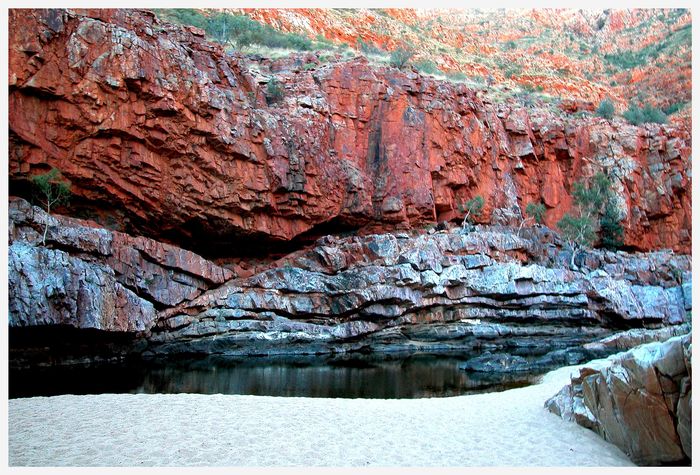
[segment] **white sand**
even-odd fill
[[[634,466],[622,452],[591,431],[561,419],[543,409],[543,403],[566,383],[570,368],[563,368],[547,375],[541,384],[503,392],[446,398],[403,400],[292,398],[225,395],[129,395],[62,396],[9,400],[9,463],[13,466],[181,466],[214,465],[259,466],[570,466]]]

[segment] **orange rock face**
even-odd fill
[[[148,12],[120,10],[81,11],[49,10],[14,10],[10,12],[9,67],[10,184],[20,187],[32,175],[57,166],[73,184],[74,205],[112,227],[173,241],[186,248],[230,247],[279,240],[341,228],[390,229],[417,227],[443,220],[460,220],[464,202],[480,194],[486,201],[480,222],[518,224],[527,203],[543,201],[547,207],[545,223],[552,227],[572,206],[572,183],[606,169],[611,178],[624,216],[625,245],[638,250],[665,248],[691,252],[690,130],[682,125],[636,127],[599,118],[577,119],[484,103],[476,91],[411,72],[371,67],[364,58],[324,63],[313,53],[274,61],[227,53],[218,45],[206,42],[200,31],[162,23]],[[282,98],[267,94],[272,77],[282,86]]]

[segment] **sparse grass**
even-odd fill
[[[206,14],[196,9],[155,9],[156,14],[163,19],[179,24],[190,25],[203,29],[211,40],[245,52],[267,53],[270,57],[287,56],[290,52],[315,50],[328,50],[341,51],[348,48],[347,44],[338,45],[320,35],[316,36],[316,42],[301,34],[281,32],[270,26],[256,21],[245,15],[237,15],[221,12],[212,12]],[[268,50],[279,50],[273,54]]]
[[[633,104],[628,110],[623,113],[623,117],[629,122],[634,125],[639,125],[645,123],[655,123],[662,124],[666,122],[667,118],[663,111],[649,105],[645,105],[643,109]]]
[[[390,53],[389,64],[393,67],[400,69],[402,69],[415,54],[415,52],[412,48],[405,46],[400,46]]]
[[[259,55],[266,58],[275,59],[287,57],[291,54],[299,52],[296,50],[285,48],[276,48],[260,45],[253,44],[240,49],[240,51],[248,55]]]
[[[448,79],[455,82],[464,82],[468,80],[469,78],[466,74],[460,71],[453,71],[446,74],[446,79]]]
[[[689,103],[685,102],[676,102],[663,109],[663,112],[667,115],[671,115],[685,108],[685,106]]]
[[[416,68],[420,71],[427,74],[436,74],[440,72],[437,66],[433,61],[427,59],[423,59],[413,63]]]
[[[597,115],[606,119],[611,120],[615,114],[615,110],[614,103],[609,98],[605,98],[607,99],[602,100],[597,109],[596,112]]]
[[[692,36],[691,25],[689,24],[672,33],[662,41],[645,47],[637,51],[623,51],[612,54],[608,54],[604,56],[605,60],[621,69],[632,69],[646,64],[656,59],[663,54],[672,55],[677,52],[678,48],[682,46],[689,48],[692,42]]]

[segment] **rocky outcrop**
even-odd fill
[[[581,343],[605,336],[611,329],[630,326],[678,324],[686,320],[686,302],[675,273],[680,272],[690,282],[689,258],[660,252],[649,259],[659,264],[654,273],[643,271],[649,263],[646,256],[593,252],[587,260],[598,263],[598,269],[576,272],[566,268],[566,256],[556,244],[549,243],[550,254],[543,250],[545,241],[553,235],[545,229],[533,228],[528,237],[519,236],[509,229],[485,228],[469,233],[457,228],[428,234],[411,235],[406,233],[340,238],[329,236],[318,241],[313,249],[289,255],[275,267],[245,279],[235,279],[187,303],[161,313],[161,319],[151,335],[149,352],[273,353],[280,351],[322,352],[405,347],[486,349],[509,337],[523,341],[540,339],[556,350],[557,340]]]
[[[84,329],[95,329],[109,331],[134,332],[144,331],[152,326],[156,318],[156,311],[151,303],[142,299],[115,279],[114,272],[107,266],[85,262],[62,251],[33,246],[23,243],[16,243],[9,247],[8,262],[9,277],[8,282],[11,296],[9,308],[9,323],[11,327],[55,325],[66,325]]]
[[[582,368],[577,377],[572,377],[571,382],[545,404],[550,411],[593,430],[622,449],[636,463],[643,465],[656,465],[688,462],[692,457],[691,442],[691,403],[692,397],[691,334],[674,337],[662,343],[650,343],[610,357],[606,360],[598,360]]]
[[[171,242],[209,256],[245,252],[258,245],[347,228],[380,231],[418,228],[426,224],[461,219],[460,205],[479,194],[486,199],[481,223],[518,224],[528,203],[542,201],[546,206],[545,223],[551,227],[572,207],[571,184],[605,169],[611,177],[623,218],[626,245],[637,250],[668,248],[689,253],[691,240],[690,131],[683,127],[651,125],[636,127],[595,117],[583,120],[489,104],[465,86],[391,68],[371,66],[364,57],[342,60],[307,54],[276,60],[242,56],[205,41],[201,31],[162,23],[150,12],[113,10],[14,10],[10,11],[9,66],[10,181],[19,191],[30,176],[56,166],[73,182],[73,208],[107,227]],[[264,92],[273,77],[285,91],[281,100],[269,101]]]
[[[99,228],[86,221],[58,216],[48,216],[45,212],[21,199],[11,199],[9,205],[9,292],[10,296],[9,321],[10,328],[50,325],[67,325],[73,327],[125,332],[146,332],[155,324],[158,310],[189,300],[231,278],[232,273],[188,251],[147,239]],[[46,246],[40,246],[44,227],[48,225]]]
[[[358,351],[396,351],[511,350],[542,354],[599,340],[619,328],[681,324],[691,307],[683,288],[691,286],[690,257],[667,252],[636,255],[596,251],[583,252],[579,270],[568,269],[570,259],[554,233],[540,226],[519,231],[503,227],[478,227],[469,233],[458,226],[437,231],[340,237],[326,236],[307,249],[294,252],[250,276],[240,276],[191,252],[145,238],[99,228],[89,221],[50,215],[20,199],[10,199],[10,328],[62,324],[74,327],[138,333],[144,354],[198,353],[235,354],[304,354]],[[571,354],[545,354],[544,365],[571,362]],[[46,224],[46,247],[39,244]]]
[[[690,323],[666,327],[656,329],[632,329],[613,334],[598,341],[584,345],[584,349],[592,351],[599,351],[612,350],[616,352],[627,350],[645,344],[653,342],[662,342],[667,340],[672,337],[684,335],[691,331]]]

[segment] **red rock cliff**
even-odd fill
[[[183,247],[191,247],[187,238],[226,243],[248,236],[286,241],[323,224],[387,229],[413,227],[461,216],[460,204],[479,194],[487,200],[481,220],[515,224],[528,202],[541,200],[547,205],[546,224],[553,226],[572,206],[571,183],[605,168],[612,177],[624,218],[626,245],[641,250],[665,248],[691,252],[690,131],[680,126],[632,126],[616,120],[612,124],[600,118],[578,119],[485,103],[468,87],[393,69],[371,67],[364,58],[323,63],[313,54],[272,61],[225,53],[220,46],[206,41],[200,32],[160,22],[149,12],[129,10],[10,10],[9,75],[10,181],[19,185],[30,175],[56,166],[72,181],[77,205],[89,205],[122,228],[157,237],[176,239]],[[273,77],[280,83],[284,96],[272,103],[266,96],[267,85]]]

